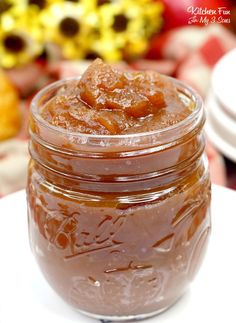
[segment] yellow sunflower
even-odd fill
[[[43,47],[42,44],[42,31],[38,20],[38,16],[31,9],[27,10],[22,6],[16,6],[12,5],[9,9],[4,11],[1,15],[0,26],[0,65],[6,68],[10,68],[15,66],[24,64],[32,60],[41,53]]]
[[[150,36],[160,28],[162,21],[161,15],[163,10],[162,4],[148,0],[121,0],[115,2],[103,0],[97,8],[98,12],[99,29],[100,31],[101,37],[91,45],[97,53],[98,52],[100,56],[109,61],[114,61],[123,57],[130,58],[140,55],[146,50]],[[95,0],[91,0],[95,3],[99,2]]]
[[[61,50],[64,57],[69,59],[88,58],[93,58],[99,56],[108,61],[115,61],[123,58],[128,59],[138,56],[144,53],[148,45],[148,41],[152,34],[158,30],[162,22],[161,16],[163,8],[160,3],[149,0],[57,0],[0,0],[0,65],[7,68],[26,63],[41,53],[44,48],[49,44],[56,44]]]
[[[45,39],[60,46],[64,57],[70,59],[83,58],[86,52],[89,47],[89,41],[90,27],[86,20],[86,11],[85,7],[79,2],[69,1],[65,1],[62,3],[59,2],[48,7],[48,9],[44,10],[41,16],[41,21],[44,28]]]

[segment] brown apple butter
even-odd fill
[[[97,59],[81,77],[57,82],[42,90],[32,102],[30,128],[31,139],[30,144],[31,161],[29,167],[28,185],[27,190],[30,243],[34,254],[47,281],[62,298],[76,309],[89,315],[106,319],[144,318],[155,314],[171,306],[184,292],[198,270],[207,244],[210,228],[210,182],[204,151],[203,127],[205,118],[201,99],[195,92],[180,82],[152,72],[125,73],[117,71]]]
[[[91,134],[104,135],[131,134],[155,130],[165,128],[182,120],[191,113],[190,107],[182,102],[172,81],[166,77],[155,72],[129,72],[123,73],[115,70],[110,66],[97,59],[91,65],[80,79],[74,82],[74,84],[68,84],[60,94],[50,100],[44,107],[41,116],[48,122],[54,126],[76,132]]]

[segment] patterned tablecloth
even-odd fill
[[[194,88],[204,97],[206,96],[210,83],[211,72],[214,65],[226,52],[236,47],[236,39],[234,35],[226,29],[218,25],[212,25],[203,28],[195,27],[185,27],[168,32],[159,37],[158,41],[149,54],[148,59],[138,60],[129,65],[122,63],[117,64],[120,69],[152,69],[176,77],[190,85]],[[8,71],[9,77],[19,90],[22,96],[29,98],[22,102],[22,111],[25,121],[21,131],[17,138],[13,138],[0,143],[0,197],[25,187],[26,183],[27,164],[29,159],[27,144],[28,146],[27,123],[30,99],[35,92],[45,84],[53,80],[81,74],[88,64],[88,62],[63,62],[46,65],[42,64],[32,64],[22,69]],[[215,183],[222,185],[227,185],[225,166],[224,159],[208,141],[206,149],[209,161],[212,180]],[[236,188],[236,165],[227,161],[227,166],[228,184],[232,187]]]

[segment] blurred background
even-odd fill
[[[92,60],[99,57],[123,70],[153,70],[176,77],[190,85],[200,93],[205,101],[208,119],[206,126],[207,140],[207,153],[213,182],[236,189],[236,93],[233,79],[236,73],[236,1],[229,0],[58,0],[0,0],[0,197],[26,187],[26,169],[29,158],[27,146],[28,137],[27,126],[30,101],[37,91],[49,83],[62,78],[81,74]]]

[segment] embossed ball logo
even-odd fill
[[[116,239],[116,233],[123,224],[125,220],[124,216],[113,217],[109,215],[93,218],[93,221],[88,226],[88,216],[85,214],[79,214],[78,212],[74,212],[69,217],[67,216],[61,221],[59,227],[56,226],[56,216],[52,217],[45,224],[45,232],[48,240],[58,249],[68,251],[64,258],[68,260],[78,256],[104,249],[113,248],[123,243],[117,240]]]

